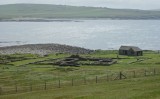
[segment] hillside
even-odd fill
[[[22,18],[20,19],[27,18],[45,18],[49,19],[66,18],[70,19],[71,18],[100,18],[119,19],[160,19],[160,11],[150,11],[142,10],[124,9],[115,9],[96,7],[82,7],[70,6],[58,5],[40,4],[10,4],[8,5],[0,5],[0,19],[1,21],[5,21],[9,19],[18,18],[16,19]]]
[[[78,47],[68,46],[68,45],[52,44],[29,44],[27,45],[14,46],[6,47],[0,47],[0,54],[8,54],[23,53],[27,53],[36,54],[45,55],[53,53],[63,53],[78,54],[76,53],[82,54],[86,54],[92,52],[92,50],[82,48]]]

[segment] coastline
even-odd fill
[[[23,54],[28,53],[32,54],[47,55],[53,53],[62,53],[77,54],[88,54],[93,52],[93,50],[83,48],[74,46],[66,45],[58,44],[51,43],[47,44],[32,44],[18,45],[12,46],[0,47],[0,54],[14,54],[18,53]]]
[[[0,22],[83,22],[83,20],[160,20],[160,18],[12,18],[14,19],[10,18],[12,19],[0,19]]]

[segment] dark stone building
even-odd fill
[[[139,47],[133,46],[121,46],[119,49],[119,55],[123,55],[134,56],[142,56],[143,54],[143,49],[142,51]]]

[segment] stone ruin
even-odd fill
[[[90,58],[86,57],[87,58],[83,57],[82,57],[78,55],[71,55],[71,56],[60,60],[55,63],[55,65],[64,66],[73,66],[88,65],[104,65],[107,66],[115,63],[118,61],[116,61],[111,58],[94,58],[88,57]],[[94,63],[88,63],[80,64],[79,61],[91,61]]]

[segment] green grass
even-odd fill
[[[71,87],[71,86],[61,88],[57,88],[52,90],[48,90],[44,91],[45,90],[40,91],[30,92],[25,93],[17,94],[6,95],[0,96],[1,99],[45,99],[43,98],[48,99],[159,99],[160,97],[160,88],[159,90],[160,84],[160,77],[159,75],[157,76],[153,76],[140,78],[136,78],[132,79],[115,81],[108,82],[96,84],[94,84],[75,86]]]
[[[50,54],[52,55],[42,57],[38,57],[34,59],[23,60],[21,61],[12,62],[8,63],[11,64],[15,66],[17,66],[28,65],[28,64],[37,62],[42,61],[48,60],[56,58],[60,58],[65,56],[66,57],[69,55],[65,54],[67,55],[63,54],[65,55],[59,55],[57,56],[53,54]]]
[[[156,73],[160,75],[160,65],[159,67],[160,54],[153,51],[145,51],[143,56],[138,57],[128,56],[124,56],[118,55],[119,59],[117,59],[117,51],[97,51],[94,53],[80,56],[87,57],[96,57],[115,58],[117,61],[117,63],[110,66],[89,66],[85,65],[78,67],[61,67],[54,65],[46,63],[51,63],[55,61],[54,59],[67,57],[71,55],[67,54],[58,54],[60,55],[51,54],[47,56],[28,55],[22,54],[8,55],[10,56],[19,58],[21,57],[28,58],[24,60],[18,60],[14,62],[10,62],[6,64],[0,64],[0,86],[7,91],[12,89],[13,93],[15,89],[15,83],[17,84],[18,88],[22,88],[32,83],[33,87],[37,85],[44,85],[45,80],[46,81],[57,88],[57,83],[60,78],[63,88],[58,89],[54,90],[38,91],[44,88],[39,89],[35,89],[33,93],[29,93],[14,95],[1,96],[0,99],[7,97],[12,99],[12,97],[20,99],[23,95],[28,99],[36,98],[40,97],[37,95],[41,94],[42,97],[46,96],[46,99],[50,99],[53,97],[58,99],[62,99],[65,97],[69,99],[73,98],[82,99],[96,99],[99,97],[103,99],[107,98],[108,99],[115,99],[115,97],[120,97],[117,99],[152,99],[150,96],[153,96],[153,99],[159,98],[157,86],[159,86],[159,81],[158,76],[151,76],[144,77],[145,70],[147,70],[146,75],[154,75],[154,68],[156,69]],[[120,71],[129,78],[128,80],[116,81],[112,81],[105,84],[107,76],[109,76],[109,79],[112,80],[117,77]],[[72,79],[74,79],[76,86],[70,88]],[[95,85],[95,79],[97,75],[100,84]],[[124,96],[120,96],[120,94],[125,95],[121,93],[121,91],[129,95],[125,98]],[[85,77],[87,81],[87,85],[83,86],[84,79]],[[137,72],[136,73],[136,78],[133,79],[133,71]],[[33,63],[43,61],[41,65]],[[140,90],[145,88],[151,90]],[[35,94],[35,96],[31,97],[32,94]],[[147,98],[144,94],[148,94]],[[133,85],[133,88],[129,87]],[[97,87],[97,90],[93,89]],[[76,90],[79,88],[81,90]],[[55,93],[53,95],[50,93]],[[139,59],[137,62],[137,58]]]

